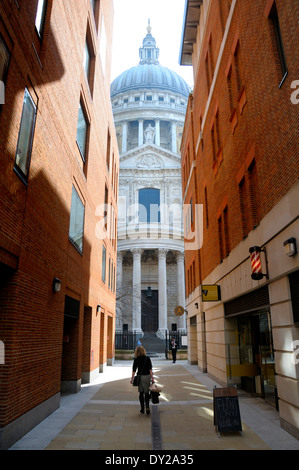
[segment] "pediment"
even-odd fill
[[[123,169],[150,170],[168,169],[181,168],[181,161],[180,157],[170,151],[167,150],[153,144],[147,144],[133,149],[120,156],[120,168]]]

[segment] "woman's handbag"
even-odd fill
[[[140,381],[140,376],[136,374],[134,377],[133,382],[133,386],[138,386]]]

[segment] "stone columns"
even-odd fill
[[[122,268],[123,256],[123,252],[118,252],[117,255],[117,278],[116,276],[117,281],[117,285],[116,289],[119,296],[120,294],[119,304],[119,308],[116,309],[116,319],[115,328],[120,330],[123,328],[122,309],[122,301],[121,297],[122,289]]]
[[[166,263],[166,259],[167,249],[159,249],[158,256],[158,262],[159,284],[159,330],[157,334],[161,337],[165,339],[165,331],[167,328],[167,284]]]
[[[139,124],[138,137],[138,145],[139,147],[143,145],[143,120],[139,120]]]
[[[174,122],[172,122],[172,133],[171,131],[172,139],[172,152],[177,153],[177,142],[176,127],[176,123]]]
[[[132,330],[138,333],[142,333],[141,326],[141,254],[142,250],[136,248],[132,250],[133,256],[133,301],[132,324]]]
[[[127,123],[125,123],[123,124],[122,133],[122,153],[125,153],[127,150]]]
[[[117,290],[121,289],[122,285],[122,266],[123,256],[123,252],[118,252],[117,255]]]
[[[182,252],[177,252],[176,256],[177,264],[177,305],[179,306],[183,306],[185,309],[185,286],[184,263],[184,253]],[[185,329],[186,327],[186,317],[185,312],[183,316],[178,317],[178,329]]]
[[[160,120],[157,119],[155,122],[155,131],[156,129],[155,136],[155,144],[158,146],[160,146]]]

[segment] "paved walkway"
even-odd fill
[[[243,393],[239,397],[239,401],[243,433],[224,433],[219,436],[214,427],[212,390],[216,383],[198,371],[197,366],[191,366],[185,361],[179,361],[175,365],[161,357],[152,359],[156,381],[164,387],[158,405],[151,405],[151,415],[143,415],[139,413],[138,391],[129,384],[131,373],[132,361],[117,361],[113,367],[108,367],[93,384],[84,385],[78,394],[61,397],[61,407],[53,413],[12,447],[11,450],[135,450],[161,451],[172,450],[179,451],[208,450],[299,450],[299,441],[279,427],[279,414],[260,399],[251,397]]]

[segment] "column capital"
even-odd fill
[[[133,253],[133,259],[139,259],[137,258],[141,257],[142,249],[140,248],[134,248],[130,251]]]
[[[177,250],[176,255],[177,262],[184,262],[185,255],[183,251],[178,251]]]
[[[163,259],[167,257],[166,256],[169,250],[164,248],[162,248],[158,250],[158,257],[159,259]]]

